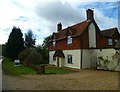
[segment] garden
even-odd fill
[[[19,65],[21,66],[14,66],[14,62],[10,59],[9,58],[5,58],[3,61],[2,65],[3,69],[3,71],[7,74],[14,75],[18,75],[33,74],[33,75],[38,73],[37,72],[37,71],[33,69],[22,64]],[[45,67],[45,73],[43,74],[63,74],[75,72],[75,70],[71,70],[63,68],[53,67]]]

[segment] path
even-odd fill
[[[118,72],[103,71],[97,70],[91,70],[87,69],[89,70],[80,70],[79,72],[64,74],[59,74],[41,75],[30,75],[12,76],[3,74],[3,90],[118,90]]]

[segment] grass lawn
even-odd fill
[[[69,70],[62,68],[56,68],[52,67],[50,68],[46,68],[45,71],[46,74],[62,74],[76,72],[73,70]]]
[[[34,70],[21,64],[20,66],[14,66],[14,62],[8,58],[5,58],[2,63],[3,69],[5,72],[6,73],[13,75],[17,75],[30,74],[37,74],[37,71]],[[62,68],[52,67],[48,67],[50,68],[45,68],[45,74],[62,74],[76,72],[74,70],[70,70]]]
[[[21,64],[20,66],[14,66],[14,62],[9,59],[10,58],[5,58],[2,63],[3,69],[5,72],[6,73],[13,75],[17,75],[30,74],[37,74],[37,72],[36,71]]]

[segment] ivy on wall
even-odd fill
[[[98,69],[111,70],[113,71],[119,66],[120,62],[120,51],[116,51],[115,54],[114,53],[111,57],[112,59],[111,60],[107,57],[109,56],[102,57],[104,56],[99,56],[97,61]]]

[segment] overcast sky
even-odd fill
[[[87,0],[86,2],[82,0],[56,0],[52,1],[38,0],[0,0],[0,40],[0,44],[7,42],[8,38],[9,35],[13,27],[13,26],[20,27],[21,30],[24,35],[26,33],[28,29],[31,29],[35,35],[37,40],[36,41],[36,45],[40,44],[41,45],[45,37],[50,35],[53,33],[51,32],[56,32],[56,27],[57,23],[61,22],[64,28],[83,21],[86,20],[86,10],[89,9],[89,8],[94,10],[95,21],[96,21],[101,30],[108,28],[117,27],[118,27],[118,0],[107,0],[104,3],[105,0],[101,0],[101,2],[97,2],[97,0]]]

